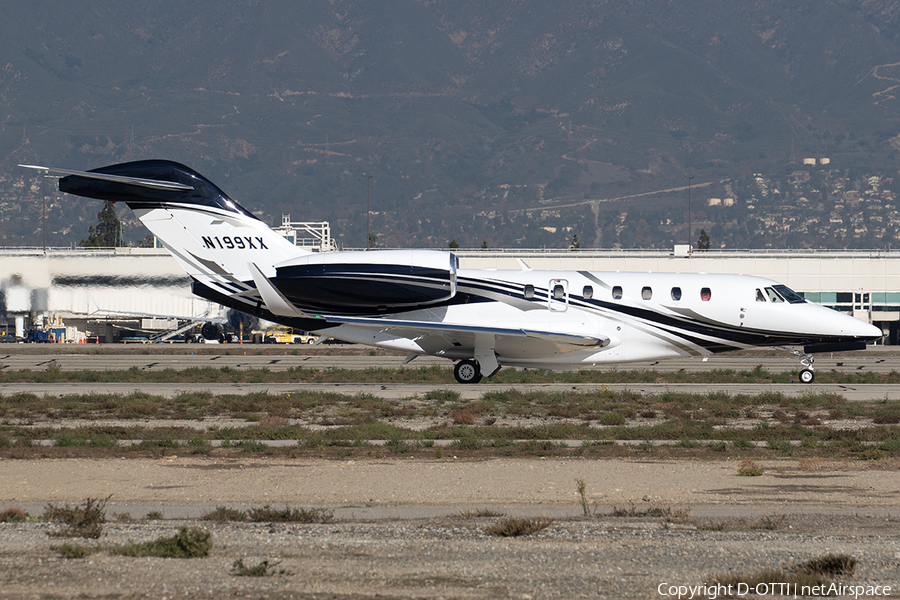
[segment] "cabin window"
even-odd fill
[[[673,287],[671,290],[671,296],[672,300],[676,301],[680,301],[682,296],[682,291],[680,287]]]
[[[529,284],[525,286],[524,291],[524,297],[530,299],[534,297],[534,286],[530,284]]]
[[[769,301],[775,303],[780,303],[784,302],[783,298],[771,287],[766,287],[765,291]]]
[[[760,289],[756,288],[756,301],[759,302],[766,302],[766,300],[765,296]]]
[[[591,299],[593,295],[593,290],[592,286],[584,286],[583,291],[583,297],[586,301],[587,300]]]
[[[711,298],[711,289],[706,287],[705,287],[701,289],[700,296],[702,301],[709,301]]]
[[[556,300],[563,300],[565,296],[564,289],[563,285],[558,284],[553,287],[553,298]]]
[[[641,296],[643,300],[650,300],[652,297],[652,288],[650,287],[643,287],[642,289]]]
[[[614,286],[612,289],[612,297],[614,300],[618,300],[622,299],[623,295],[623,291],[621,286]]]

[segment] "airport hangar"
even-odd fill
[[[207,322],[238,331],[239,323],[227,309],[190,294],[190,280],[167,251],[153,248],[75,249],[8,248],[0,250],[0,333],[21,335],[31,327],[67,328],[66,341],[98,340],[104,342],[120,341],[139,332],[148,339],[162,340]],[[556,270],[736,273],[766,277],[782,282],[811,300],[849,314],[881,327],[885,333],[884,344],[897,344],[900,327],[900,251],[857,251],[761,250],[686,252],[686,245],[672,251],[652,250],[456,250],[462,268],[515,269]]]

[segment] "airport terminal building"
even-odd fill
[[[191,294],[190,280],[167,251],[160,249],[127,248],[105,249],[47,249],[9,248],[0,250],[0,333],[18,334],[32,326],[67,326],[101,341],[117,341],[124,331],[172,331],[192,321],[226,324],[235,321],[225,308]],[[456,250],[462,268],[658,272],[709,273],[737,273],[771,278],[789,286],[809,299],[879,326],[885,333],[885,344],[897,344],[900,327],[900,251],[811,251],[807,250],[674,252],[657,250]],[[70,332],[68,342],[77,336]]]

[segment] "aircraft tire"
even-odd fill
[[[813,371],[809,369],[804,369],[800,371],[799,376],[801,383],[809,384],[813,382],[815,375]]]
[[[454,369],[454,375],[457,381],[462,384],[477,384],[482,378],[479,366],[475,360],[464,360],[457,363]]]

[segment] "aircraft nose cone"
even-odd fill
[[[870,324],[865,324],[864,330],[866,330],[861,337],[870,340],[881,338],[883,334],[882,330],[878,327]]]

